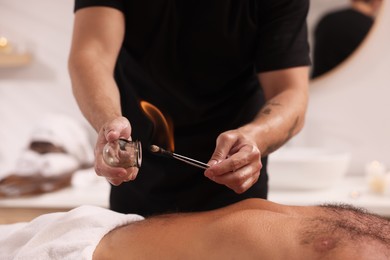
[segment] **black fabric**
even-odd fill
[[[314,50],[313,59],[312,78],[320,76],[334,68],[341,63],[352,54],[361,43],[369,31],[373,23],[373,18],[365,15],[353,9],[348,9],[350,8],[332,12],[327,14],[321,18],[315,29],[314,38]]]
[[[126,15],[126,29],[125,40],[117,62],[115,77],[120,89],[123,115],[129,118],[133,128],[132,138],[141,140],[144,148],[143,163],[136,180],[111,189],[110,205],[112,209],[121,212],[131,212],[147,215],[170,211],[195,211],[213,209],[249,197],[267,198],[267,157],[262,160],[264,166],[261,172],[261,179],[249,190],[243,194],[239,195],[223,185],[216,184],[203,176],[204,171],[175,160],[156,156],[148,151],[147,147],[156,141],[156,130],[153,125],[140,109],[139,100],[146,101],[156,106],[173,122],[174,130],[175,152],[207,163],[214,150],[217,136],[224,131],[236,128],[251,121],[265,102],[262,91],[257,79],[257,72],[261,72],[299,66],[306,66],[310,64],[305,20],[309,4],[309,0],[279,0],[267,1],[245,0],[181,0],[147,1],[76,0],[75,10],[89,6],[105,6],[117,8]]]

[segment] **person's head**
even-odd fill
[[[380,9],[382,2],[382,0],[351,0],[352,6],[355,9],[369,16],[375,17],[378,13]]]

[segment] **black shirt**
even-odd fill
[[[361,43],[369,31],[373,23],[373,18],[366,15],[356,10],[349,8],[325,14],[320,20],[315,29],[314,36],[314,46],[313,63],[312,78],[317,77],[333,69],[351,55]]]
[[[125,39],[116,65],[115,75],[121,96],[123,114],[129,118],[133,129],[132,138],[141,140],[144,147],[143,164],[136,180],[111,189],[111,208],[121,212],[133,212],[145,215],[169,211],[192,211],[207,210],[223,206],[248,197],[267,197],[267,187],[266,158],[262,158],[263,166],[260,179],[253,187],[243,194],[239,195],[223,185],[216,184],[203,176],[203,170],[186,165],[181,162],[159,157],[147,151],[148,144],[155,143],[167,147],[167,141],[157,136],[163,132],[142,111],[139,104],[142,99],[156,106],[173,124],[174,130],[174,147],[176,153],[207,162],[214,150],[217,136],[224,131],[236,128],[251,121],[264,103],[264,98],[255,73],[300,66],[305,66],[309,64],[306,22],[306,17],[309,5],[309,0],[277,0],[267,1],[245,0],[166,0],[162,1],[76,0],[75,10],[89,6],[107,6],[119,9],[125,14],[126,24]]]

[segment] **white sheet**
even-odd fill
[[[134,214],[122,214],[114,212],[104,208],[93,206],[81,206],[67,212],[51,213],[40,216],[29,222],[6,225],[0,225],[0,255],[2,260],[8,260],[12,259],[23,260],[39,259],[42,260],[67,259],[71,260],[78,259],[91,259],[94,251],[97,245],[104,235],[114,228],[136,221],[143,220],[142,216]]]

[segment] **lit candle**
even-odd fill
[[[376,193],[378,193],[383,194],[385,189],[385,182],[386,168],[384,164],[376,160],[366,164],[365,171],[366,179],[368,183],[370,190]]]
[[[386,168],[384,164],[376,160],[366,164],[365,171],[365,173],[369,175],[381,175],[385,174],[386,170]]]
[[[383,194],[387,196],[390,196],[390,172],[389,172],[385,174],[384,179],[384,187]]]
[[[11,45],[6,37],[2,36],[0,36],[0,53],[8,54],[12,52],[12,49]]]

